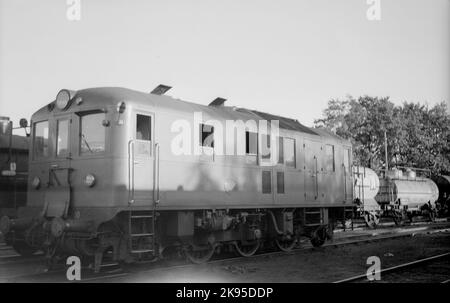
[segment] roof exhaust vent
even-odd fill
[[[159,95],[163,95],[169,90],[173,87],[169,86],[166,85],[161,84],[159,85],[151,91],[151,94]]]
[[[225,102],[228,99],[226,99],[219,97],[215,99],[207,106],[214,106],[216,107],[223,106]]]

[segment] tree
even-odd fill
[[[387,144],[389,166],[407,166],[430,169],[434,173],[448,173],[450,169],[450,117],[444,102],[437,105],[430,109],[426,106],[421,104],[404,102],[401,106],[396,106],[386,97],[381,98],[377,97],[363,96],[355,99],[350,96],[345,100],[333,99],[328,102],[328,107],[324,110],[322,119],[315,120],[315,126],[320,127],[325,127],[340,136],[351,141],[353,146],[355,164],[361,165],[376,169],[380,169],[385,166],[384,143],[384,133],[386,132],[388,140]]]

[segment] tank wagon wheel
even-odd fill
[[[366,213],[365,213],[364,217],[367,228],[368,227],[372,229],[376,228],[379,223],[380,219],[378,215],[377,217],[377,214],[369,212],[368,212]]]
[[[436,215],[435,211],[430,211],[429,216],[429,218],[431,222],[435,222],[436,220]]]
[[[405,224],[405,219],[403,213],[397,212],[396,211],[393,215],[393,219],[396,226],[404,226]]]
[[[199,247],[195,247],[191,244],[188,248],[184,249],[187,259],[193,263],[198,264],[204,263],[210,260],[213,255],[217,246],[209,244],[207,246]]]
[[[347,219],[342,221],[342,226],[343,224],[344,229],[351,229],[353,224],[353,219],[349,218],[351,219]]]
[[[15,241],[12,245],[13,249],[22,256],[27,257],[31,256],[35,253],[36,253],[38,249],[32,247],[22,241]]]
[[[291,237],[287,237],[284,235],[277,237],[275,240],[276,245],[281,251],[288,252],[292,251],[296,244],[296,238],[292,236]]]
[[[234,244],[235,248],[239,255],[245,257],[249,257],[253,255],[257,252],[260,247],[261,242],[258,240],[254,241],[247,242],[239,241],[234,242]]]

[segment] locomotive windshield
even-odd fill
[[[57,143],[56,141],[57,147],[57,155],[58,157],[65,156],[68,154],[69,150],[68,151],[69,133],[69,120],[65,119],[67,120],[59,120],[57,123]]]
[[[34,149],[34,159],[44,158],[49,156],[49,125],[48,121],[42,121],[34,124],[34,145],[33,143]]]
[[[105,129],[103,126],[103,121],[105,118],[105,113],[90,113],[92,114],[87,114],[80,117],[80,154],[85,155],[101,153],[105,151]]]

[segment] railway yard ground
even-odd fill
[[[446,254],[450,252],[450,225],[447,221],[433,224],[419,223],[399,228],[386,224],[374,230],[357,227],[353,230],[336,230],[333,241],[319,248],[314,248],[306,241],[290,253],[269,251],[249,258],[221,255],[206,264],[190,264],[182,260],[137,264],[123,268],[115,264],[106,262],[100,274],[94,274],[90,268],[82,268],[82,282],[197,282],[312,282],[367,282],[365,275],[368,268],[367,259],[373,255],[381,260],[381,269],[393,269],[388,272],[381,272],[381,280],[375,282],[447,282],[450,278],[450,257]],[[25,258],[17,256],[11,248],[1,242],[0,247],[0,282],[66,282],[66,270],[63,265],[58,269],[47,271],[45,261],[42,255]],[[436,259],[421,261],[434,256],[441,256]],[[409,265],[414,261],[421,264]],[[405,266],[397,269],[400,264]]]

